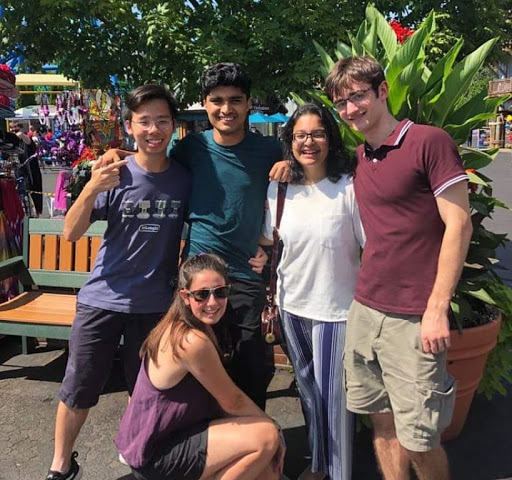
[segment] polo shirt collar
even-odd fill
[[[375,157],[378,152],[383,152],[388,151],[399,146],[401,142],[408,130],[413,124],[413,122],[406,118],[399,122],[399,123],[389,136],[377,149],[373,150],[371,146],[365,141],[364,146],[365,156],[370,158]]]

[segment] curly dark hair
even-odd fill
[[[305,103],[297,108],[285,126],[281,137],[284,145],[284,154],[285,158],[291,161],[291,183],[299,184],[304,182],[305,177],[305,173],[302,166],[294,157],[292,148],[294,127],[300,117],[304,115],[315,115],[319,117],[326,131],[329,148],[327,157],[326,168],[327,178],[332,182],[337,182],[343,174],[354,175],[356,164],[356,157],[349,154],[342,140],[339,127],[331,113],[324,107],[315,103]]]

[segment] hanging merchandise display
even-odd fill
[[[109,148],[118,147],[122,145],[124,138],[124,133],[122,128],[121,109],[121,96],[117,93],[112,94],[106,91],[98,89],[99,90],[88,90],[84,91],[83,96],[84,104],[88,111],[87,118],[84,123],[84,128],[88,145],[93,149],[101,152]]]
[[[19,171],[20,163],[19,159],[26,151],[20,147],[20,139],[13,133],[0,130],[0,260],[5,260],[21,254],[22,228],[22,223],[25,213],[21,203],[19,194],[16,187],[15,173]],[[16,77],[8,65],[0,64],[0,118],[10,118],[14,116],[12,100],[19,96],[19,92],[16,86]],[[0,282],[0,302],[6,301],[19,294],[17,277],[11,277]]]
[[[0,118],[9,118],[14,116],[14,112],[11,100],[19,97],[20,94],[15,85],[15,75],[7,64],[0,64]]]

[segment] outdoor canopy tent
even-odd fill
[[[253,114],[249,115],[249,124],[260,123],[286,123],[289,118],[285,115],[281,113],[277,113],[272,115],[263,114],[263,113],[258,112]]]
[[[249,117],[249,122],[250,124],[259,123],[271,123],[268,115],[258,112],[259,113],[250,114]]]
[[[274,114],[269,116],[269,118],[271,122],[280,123],[286,123],[289,119],[289,117],[281,113],[276,113]]]
[[[60,74],[16,74],[16,86],[54,86],[75,87],[79,85],[79,82],[75,80],[69,79],[64,76]],[[37,92],[40,93],[45,93],[43,92]]]

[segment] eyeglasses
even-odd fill
[[[357,106],[365,99],[366,93],[372,89],[372,87],[367,88],[367,89],[354,92],[345,99],[340,99],[334,102],[334,106],[338,111],[342,111],[346,110],[349,100],[353,104]]]
[[[170,130],[173,126],[173,121],[168,119],[161,119],[154,121],[146,120],[136,121],[132,120],[131,122],[139,126],[142,130],[146,131],[150,130],[152,125],[155,125],[158,129],[162,131],[166,131]]]
[[[293,136],[293,141],[300,143],[302,143],[306,141],[309,136],[312,140],[316,142],[322,142],[326,140],[327,139],[327,135],[325,131],[323,130],[317,130],[310,133],[302,132],[293,133],[292,138]]]
[[[187,296],[191,296],[198,302],[203,302],[209,299],[212,294],[216,299],[226,299],[229,295],[230,289],[230,285],[225,285],[209,289],[201,289],[187,292]]]

